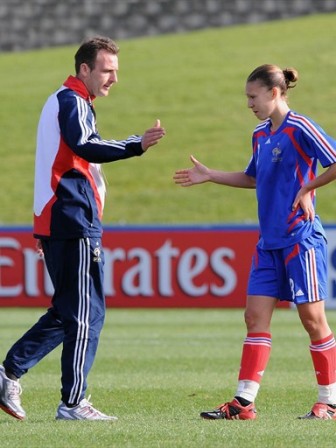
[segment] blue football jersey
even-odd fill
[[[315,218],[314,222],[304,220],[302,208],[292,211],[292,205],[298,192],[303,185],[314,179],[317,175],[317,163],[319,162],[324,168],[336,162],[336,140],[327,135],[323,129],[309,118],[292,111],[289,111],[283,123],[275,132],[271,132],[271,119],[264,121],[255,128],[252,139],[253,155],[244,173],[256,179],[256,190],[260,231],[260,237],[259,246],[264,249],[278,249],[294,244],[310,235],[315,231],[324,232],[319,217]],[[312,200],[315,208],[315,191],[312,191]]]

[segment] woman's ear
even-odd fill
[[[275,100],[277,98],[279,90],[277,87],[273,87],[272,90],[272,99]]]

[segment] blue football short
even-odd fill
[[[274,297],[280,300],[293,302],[299,304],[318,301],[327,299],[327,244],[325,238],[320,234],[314,234],[308,238],[292,246],[281,249],[273,250],[264,250],[257,247],[253,256],[247,291],[248,295],[258,295]]]

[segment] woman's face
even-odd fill
[[[276,106],[276,100],[278,96],[276,88],[270,89],[258,80],[246,83],[246,93],[248,104],[248,108],[250,108],[259,120],[264,120],[270,117],[274,111]]]

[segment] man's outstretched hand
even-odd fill
[[[145,131],[142,137],[141,143],[143,151],[145,151],[150,147],[156,145],[161,138],[165,135],[165,129],[162,127],[159,119],[157,119],[155,125],[151,128]]]

